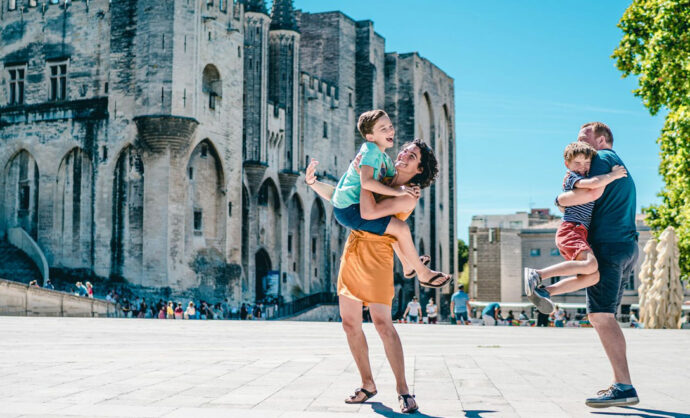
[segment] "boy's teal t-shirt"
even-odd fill
[[[339,181],[331,200],[333,205],[337,208],[344,208],[360,202],[361,183],[360,176],[351,163],[348,169]],[[385,153],[381,151],[375,143],[367,141],[363,143],[359,152],[362,156],[359,166],[367,165],[374,169],[374,179],[380,181],[385,177],[395,176],[395,168],[392,159]]]

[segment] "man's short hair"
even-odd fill
[[[613,136],[611,131],[609,127],[605,124],[601,122],[589,122],[582,125],[580,129],[583,129],[587,127],[591,127],[594,132],[595,138],[602,136],[604,136],[606,141],[608,145],[613,145]]]
[[[360,133],[365,140],[367,135],[373,133],[373,128],[376,122],[382,117],[388,117],[387,113],[379,108],[375,110],[371,110],[363,113],[359,116],[357,127]]]
[[[564,152],[564,160],[568,162],[572,161],[575,157],[579,155],[583,155],[587,159],[592,159],[597,153],[596,149],[592,147],[592,146],[585,142],[577,141],[567,145]]]
[[[464,288],[464,284],[460,283],[458,286],[458,290],[463,290]]]

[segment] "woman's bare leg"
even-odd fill
[[[391,307],[381,304],[370,304],[370,311],[375,327],[383,343],[385,352],[390,365],[396,380],[396,389],[399,394],[409,394],[409,389],[407,385],[405,376],[404,357],[401,341],[392,321],[391,314]]]
[[[368,347],[366,339],[362,329],[362,302],[340,295],[339,300],[340,313],[342,320],[342,325],[347,337],[349,347],[360,374],[361,378],[361,387],[371,392],[376,390],[368,355]]]

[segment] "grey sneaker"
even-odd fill
[[[544,286],[540,286],[533,289],[532,295],[528,296],[528,300],[535,305],[535,306],[541,313],[546,314],[551,314],[555,309],[555,305],[550,299],[550,295]]]
[[[524,288],[526,296],[532,296],[535,288],[539,285],[541,280],[539,275],[535,269],[529,268],[524,268]]]

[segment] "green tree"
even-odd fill
[[[623,77],[634,75],[638,77],[638,88],[633,90],[653,116],[663,109],[668,111],[659,139],[661,161],[659,171],[664,181],[664,188],[659,194],[662,203],[644,209],[648,222],[657,236],[668,226],[674,226],[679,236],[681,273],[685,280],[690,272],[690,0],[634,0],[624,14],[618,25],[623,34],[620,44],[613,54],[618,69],[623,72]]]
[[[462,271],[460,274],[458,278],[458,284],[463,284],[466,292],[469,292],[469,270],[468,263],[464,263]]]
[[[464,271],[467,262],[469,257],[469,249],[466,243],[462,239],[458,239],[457,250],[457,256],[458,262],[457,267],[460,272]]]

